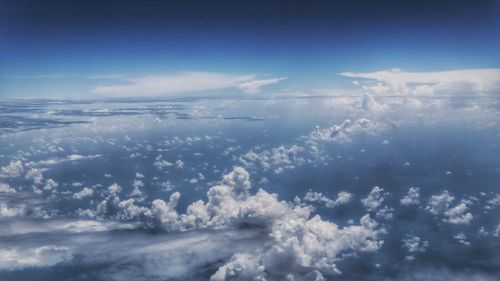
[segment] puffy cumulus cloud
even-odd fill
[[[379,187],[380,186],[375,186],[370,192],[367,197],[361,199],[361,201],[364,207],[369,211],[374,211],[381,207],[382,203],[384,202],[386,193],[384,193],[384,189]]]
[[[161,170],[166,167],[170,167],[174,165],[174,164],[164,159],[163,160],[163,155],[159,154],[155,159],[155,163],[154,161],[153,166],[160,170]]]
[[[85,187],[80,191],[76,193],[74,193],[72,197],[75,199],[82,199],[86,197],[89,197],[93,195],[94,191],[93,189],[89,187]]]
[[[57,182],[52,179],[48,179],[47,181],[46,179],[45,187],[44,185],[43,190],[48,191],[55,191],[55,189],[60,185]]]
[[[452,237],[458,242],[464,245],[469,246],[471,242],[467,241],[467,236],[462,232],[461,232],[457,234]]]
[[[403,246],[403,248],[405,248],[409,254],[406,258],[406,259],[411,260],[415,259],[414,254],[420,252],[425,252],[427,247],[429,246],[429,245],[428,241],[422,241],[420,237],[413,235],[406,235],[406,237],[402,240]]]
[[[491,69],[467,69],[446,71],[430,72],[407,72],[397,69],[373,72],[344,72],[339,74],[343,76],[353,78],[360,78],[369,80],[369,83],[364,83],[362,86],[365,91],[375,94],[406,94],[421,95],[444,94],[485,94],[494,93],[500,89],[500,69],[493,68]]]
[[[44,168],[31,168],[26,172],[25,177],[26,179],[31,180],[36,184],[41,184],[44,177],[43,178],[43,173],[48,169]]]
[[[304,157],[300,154],[305,151],[301,146],[295,145],[286,146],[282,145],[269,150],[255,151],[250,151],[243,155],[239,157],[240,162],[247,167],[254,167],[257,163],[264,171],[271,170],[276,174],[279,174],[286,170],[294,169],[298,166],[302,165],[305,161]]]
[[[425,209],[434,215],[439,215],[443,216],[443,221],[448,223],[455,224],[467,224],[473,219],[473,215],[467,212],[468,208],[467,204],[472,204],[472,202],[468,200],[463,200],[455,206],[451,208],[451,204],[455,198],[449,194],[449,193],[446,189],[442,194],[436,195],[431,196],[428,201],[427,205]]]
[[[223,176],[223,180],[222,182],[224,185],[231,186],[236,193],[236,194],[240,195],[244,194],[248,194],[249,191],[251,187],[250,177],[248,172],[244,169],[241,167],[235,167],[231,172]]]
[[[247,93],[258,93],[263,86],[274,84],[286,79],[286,77],[266,79],[260,79],[255,75],[251,74],[247,75],[237,75],[224,73],[210,72],[182,72],[178,74],[150,76],[145,76],[130,78],[124,77],[112,85],[105,85],[94,88],[91,93],[102,96],[120,97],[143,96],[161,96],[181,93],[217,90],[235,88]]]
[[[132,184],[133,189],[130,195],[130,196],[135,197],[141,197],[143,196],[143,192],[141,190],[142,187],[144,187],[144,183],[140,180],[135,179]]]
[[[325,207],[330,208],[341,205],[345,204],[351,201],[354,195],[353,194],[348,192],[342,191],[337,194],[337,198],[334,200],[331,199],[319,192],[314,192],[310,190],[304,195],[304,200],[310,202],[316,202],[321,203],[325,205]]]
[[[373,135],[389,127],[385,124],[364,118],[361,118],[356,120],[346,119],[339,125],[335,125],[322,129],[318,126],[310,134],[300,136],[298,144],[288,145],[282,145],[269,149],[263,149],[258,146],[251,150],[239,156],[238,160],[247,168],[252,168],[259,167],[266,171],[271,171],[278,175],[287,170],[294,169],[306,163],[317,163],[321,161],[328,161],[329,155],[324,153],[324,144],[329,142],[340,143],[351,143],[354,136],[364,134]]]
[[[381,245],[381,241],[375,240],[377,233],[374,229],[377,225],[367,214],[362,218],[359,226],[352,226],[341,229],[335,224],[322,220],[318,215],[311,218],[289,214],[293,216],[283,218],[275,223],[270,234],[271,239],[261,247],[242,253],[235,253],[229,261],[224,265],[212,276],[211,280],[324,280],[324,275],[330,276],[340,273],[335,261],[339,260],[342,252],[357,251],[377,251]]]
[[[449,223],[456,224],[467,224],[473,219],[473,215],[471,213],[467,213],[468,207],[465,202],[462,202],[457,205],[456,206],[445,211],[444,216],[445,214],[445,218],[444,220]]]
[[[10,185],[4,183],[0,183],[0,193],[14,193],[17,191],[14,188],[10,187]]]
[[[4,202],[0,202],[0,218],[13,217],[17,217],[22,216],[25,214],[26,210],[24,205],[16,206],[11,206]]]
[[[427,205],[425,209],[431,213],[435,215],[444,214],[442,213],[446,212],[455,198],[449,194],[450,193],[446,190],[442,193],[438,195],[434,195],[429,198]]]
[[[388,206],[384,206],[377,211],[375,215],[377,219],[378,218],[388,220],[392,220],[393,218],[393,216],[394,208]]]
[[[107,190],[110,194],[115,195],[121,192],[122,190],[121,186],[117,185],[119,184],[113,183],[115,184],[110,185]]]
[[[168,202],[159,199],[152,201],[151,214],[154,218],[155,222],[161,227],[169,229],[175,229],[179,227],[178,223],[179,215],[176,210],[177,205],[181,194],[177,192],[172,193]],[[198,206],[195,202],[195,204],[188,206],[188,213],[193,213],[196,215],[200,215],[200,217],[203,217],[203,210],[197,208],[201,206]],[[197,213],[197,209],[201,211],[200,213]]]
[[[121,221],[138,221],[142,220],[149,221],[152,216],[150,208],[137,205],[136,200],[132,198],[122,201],[119,196],[119,194],[123,189],[116,183],[108,187],[107,193],[107,197],[97,205],[96,211],[88,210],[84,210],[80,212],[81,215],[98,218],[99,219],[105,219],[110,218]]]
[[[31,267],[43,267],[50,266],[72,259],[72,254],[70,249],[66,247],[61,247],[49,245],[44,246],[24,249],[20,248],[14,248],[0,249],[0,270],[16,270]]]
[[[420,188],[416,187],[411,187],[408,189],[408,193],[400,200],[400,204],[403,205],[416,205],[420,203]]]
[[[312,132],[309,134],[307,142],[315,144],[320,141],[332,141],[342,143],[351,142],[351,136],[357,134],[363,133],[372,134],[381,129],[383,127],[379,123],[365,118],[361,118],[353,121],[349,119],[344,120],[342,124],[329,127],[322,129],[318,127]]]
[[[495,194],[495,196],[491,199],[487,201],[487,204],[489,204],[485,207],[488,209],[492,209],[498,206],[500,206],[500,194]]]
[[[288,278],[294,280],[304,280],[313,275],[318,277],[340,273],[336,264],[343,254],[351,252],[377,251],[384,242],[379,239],[382,232],[375,221],[368,215],[361,217],[360,224],[341,228],[334,223],[324,220],[318,215],[312,216],[312,206],[280,201],[277,196],[260,189],[254,194],[250,194],[251,184],[248,172],[240,167],[235,167],[232,171],[224,176],[220,184],[212,187],[207,191],[207,202],[200,200],[189,204],[185,213],[178,213],[176,209],[181,194],[174,191],[168,202],[158,199],[153,201],[151,208],[137,206],[132,199],[120,201],[117,192],[109,192],[108,197],[99,204],[97,212],[119,220],[131,220],[138,217],[142,222],[147,221],[145,227],[155,227],[170,231],[194,232],[204,229],[221,230],[244,230],[255,229],[261,233],[259,246],[244,249],[234,252],[224,265],[220,266],[211,280],[282,280]],[[338,201],[345,201],[348,196],[343,193]]]
[[[176,167],[180,169],[184,167],[184,162],[182,160],[178,159],[175,163]]]
[[[14,160],[9,162],[10,163],[5,166],[1,167],[0,172],[0,177],[9,178],[7,177],[14,178],[20,176],[24,171],[24,169],[23,164],[21,160]]]
[[[218,270],[215,274],[211,276],[210,280],[213,281],[238,280],[266,280],[265,268],[255,256],[247,253],[237,253],[232,256],[230,261],[218,269]]]

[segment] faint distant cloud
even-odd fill
[[[243,91],[249,93],[256,93],[260,92],[260,88],[264,86],[274,84],[286,79],[288,78],[284,77],[281,77],[279,78],[268,79],[258,80],[253,80],[247,81],[240,83],[237,87]]]
[[[500,69],[496,68],[487,68],[483,69],[466,69],[445,71],[429,72],[406,72],[400,69],[395,69],[373,72],[343,72],[339,74],[345,77],[365,79],[369,81],[356,81],[356,84],[361,86],[368,93],[381,95],[386,94],[404,94],[421,95],[444,94],[488,94],[500,91]]]
[[[251,74],[243,75],[237,75],[224,73],[210,72],[192,72],[188,71],[167,75],[153,75],[128,78],[123,79],[123,76],[116,84],[99,86],[90,91],[91,93],[102,96],[121,97],[144,96],[158,96],[189,92],[217,90],[232,88],[238,89],[246,93],[258,93],[263,86],[274,84],[286,79],[285,77],[266,79],[258,79],[256,75]]]

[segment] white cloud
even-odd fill
[[[157,169],[161,170],[166,167],[170,167],[174,165],[174,164],[170,162],[165,160],[161,154],[155,158],[155,162],[153,164]]]
[[[471,201],[465,200],[453,207],[449,207],[455,198],[449,194],[449,192],[445,190],[442,194],[438,195],[434,195],[429,199],[427,205],[425,209],[434,215],[440,215],[444,216],[443,221],[448,223],[455,224],[467,224],[473,219],[473,215],[471,213],[467,213],[468,208],[467,204],[471,204]]]
[[[277,83],[287,78],[258,79],[255,75],[251,74],[247,75],[236,75],[224,73],[210,72],[182,72],[178,74],[150,76],[144,76],[126,79],[121,79],[119,84],[111,85],[99,86],[91,91],[94,94],[105,96],[123,97],[138,96],[157,96],[168,95],[187,92],[194,92],[236,88],[248,93],[255,93],[259,92],[261,87]]]
[[[270,150],[254,151],[253,150],[239,157],[240,162],[244,164],[247,167],[252,167],[258,163],[265,171],[269,170],[273,170],[275,174],[279,174],[286,170],[293,169],[303,164],[305,159],[299,155],[305,150],[301,147],[296,145],[292,145],[288,146],[281,145]]]
[[[467,240],[467,236],[462,232],[452,237],[454,238],[460,243],[464,245],[469,246],[470,244],[471,243]]]
[[[44,168],[32,168],[26,172],[25,178],[29,180],[33,180],[35,184],[41,184],[41,183],[43,179],[43,172],[44,172],[48,169]]]
[[[420,193],[420,188],[416,187],[410,187],[407,194],[400,200],[401,205],[414,205],[419,204]]]
[[[384,201],[385,200],[384,195],[384,189],[377,186],[375,186],[370,192],[367,197],[363,198],[361,201],[365,208],[369,211],[374,211],[379,208]]]
[[[496,194],[493,198],[487,201],[488,205],[489,203],[489,208],[494,208],[492,207],[500,206],[500,194]]]
[[[394,208],[388,206],[384,206],[377,211],[375,215],[377,219],[378,218],[388,220],[392,220],[393,218],[393,216]]]
[[[171,195],[169,201],[158,199],[153,201],[151,208],[136,206],[132,198],[121,202],[116,191],[109,192],[109,196],[98,205],[98,213],[120,220],[132,220],[136,218],[150,226],[163,228],[167,231],[179,231],[191,233],[204,229],[221,230],[229,230],[234,229],[243,232],[253,229],[262,232],[256,247],[243,247],[233,252],[231,257],[212,275],[212,280],[238,280],[264,277],[268,280],[282,280],[286,278],[294,278],[300,280],[313,275],[319,278],[325,275],[340,274],[336,265],[337,261],[342,258],[342,254],[352,252],[377,251],[382,244],[378,237],[381,233],[376,222],[367,215],[362,217],[359,224],[342,228],[331,222],[323,220],[319,215],[311,217],[312,207],[279,200],[277,194],[271,194],[260,188],[254,195],[250,193],[251,186],[250,177],[247,171],[240,167],[235,167],[232,171],[224,176],[221,184],[211,187],[207,193],[208,201],[204,202],[200,200],[190,204],[185,213],[178,213],[176,209],[181,193],[175,192]],[[344,202],[346,197],[344,193],[339,200]]]
[[[380,104],[375,100],[371,94],[365,93],[363,97],[362,104],[362,109],[368,112],[379,112],[384,110],[388,108],[386,107],[388,106]]]
[[[46,179],[46,183],[43,189],[46,191],[53,191],[60,185],[57,182],[52,179],[48,179],[47,181]]]
[[[68,155],[67,158],[68,161],[76,161],[92,159],[97,158],[101,156],[100,154],[84,156],[85,155],[73,154],[72,155]]]
[[[75,193],[74,193],[72,197],[75,199],[80,199],[91,196],[93,195],[94,191],[92,188],[86,187],[79,192]]]
[[[466,213],[467,209],[468,211],[468,206],[463,202],[460,203],[454,207],[449,209],[445,212],[445,221],[449,223],[456,224],[467,224],[473,219],[473,215],[470,213]]]
[[[443,214],[449,207],[455,198],[449,194],[449,193],[446,189],[442,194],[438,195],[433,195],[428,201],[428,203],[425,209],[431,213],[435,215]]]
[[[333,125],[333,126],[321,129],[318,127],[312,132],[309,135],[307,141],[308,143],[313,145],[320,141],[331,142],[348,143],[352,141],[351,137],[356,134],[365,133],[372,134],[381,129],[382,129],[382,125],[377,122],[365,118],[361,118],[353,121],[349,119],[344,120],[340,125]]]
[[[0,172],[0,177],[8,177],[12,178],[20,176],[24,171],[24,168],[22,163],[21,160],[13,160],[7,165],[3,167],[1,167]]]
[[[253,80],[244,82],[238,85],[237,87],[243,91],[252,94],[259,93],[262,87],[266,85],[270,85],[275,84],[288,78],[284,77],[280,77],[282,78],[265,79],[259,80]]]
[[[184,167],[184,162],[182,160],[178,159],[175,163],[176,167],[180,169]]]
[[[324,207],[330,208],[348,203],[353,198],[353,194],[348,192],[342,191],[338,193],[337,198],[333,200],[327,197],[321,193],[316,192],[312,192],[311,190],[306,193],[306,194],[304,198],[305,201],[312,202],[318,202],[322,203],[326,206]]]
[[[31,267],[38,267],[51,266],[61,262],[69,260],[72,258],[72,254],[69,248],[48,245],[34,248],[24,249],[12,248],[4,249],[0,249],[0,270],[14,270]]]
[[[413,235],[407,235],[403,241],[403,245],[410,253],[421,252],[425,251],[425,249],[428,245],[428,241],[421,241],[420,237]]]
[[[141,188],[144,187],[144,183],[140,180],[136,180],[138,179],[134,180],[132,184],[133,188],[133,190],[130,195],[130,196],[135,197],[142,197],[143,195]]]
[[[14,188],[10,187],[10,185],[4,183],[0,183],[0,193],[16,193],[16,190]]]
[[[403,247],[407,250],[409,254],[406,258],[408,260],[413,260],[416,258],[412,255],[419,252],[425,252],[427,248],[429,245],[428,241],[422,241],[420,237],[413,235],[406,235],[406,237],[402,240],[403,244]]]
[[[374,84],[366,83],[363,86],[364,90],[374,94],[402,94],[427,95],[436,93],[451,94],[483,94],[494,93],[500,89],[500,69],[492,68],[488,69],[465,69],[445,71],[429,72],[406,72],[399,69],[388,70],[373,72],[344,72],[339,74],[346,77],[367,79],[378,82]]]
[[[24,215],[25,211],[26,211],[24,206],[22,205],[18,205],[14,207],[12,207],[6,204],[7,203],[0,202],[0,218],[11,217],[15,217]]]

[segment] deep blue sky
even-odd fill
[[[389,1],[357,0],[333,1],[99,1],[0,1],[0,96],[37,96],[33,91],[39,88],[46,94],[50,92],[85,92],[91,86],[79,75],[116,74],[152,74],[187,70],[266,74],[289,77],[285,84],[290,88],[317,88],[334,86],[339,71],[371,71],[397,67],[413,71],[446,70],[450,69],[496,67],[500,66],[500,1],[445,1],[441,0]],[[39,76],[32,79],[24,76]]]

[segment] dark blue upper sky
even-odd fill
[[[445,1],[441,0],[397,1],[352,0],[334,1],[89,1],[0,1],[0,88],[0,96],[25,96],[36,87],[60,91],[84,90],[88,83],[74,78],[81,75],[165,73],[186,70],[268,74],[278,76],[287,76],[290,87],[329,87],[339,71],[370,71],[397,67],[413,71],[445,70],[450,69],[500,67],[500,1]],[[39,78],[60,78],[65,75],[66,80],[56,89],[51,89],[54,81]],[[38,76],[37,80],[26,81],[26,76]]]

